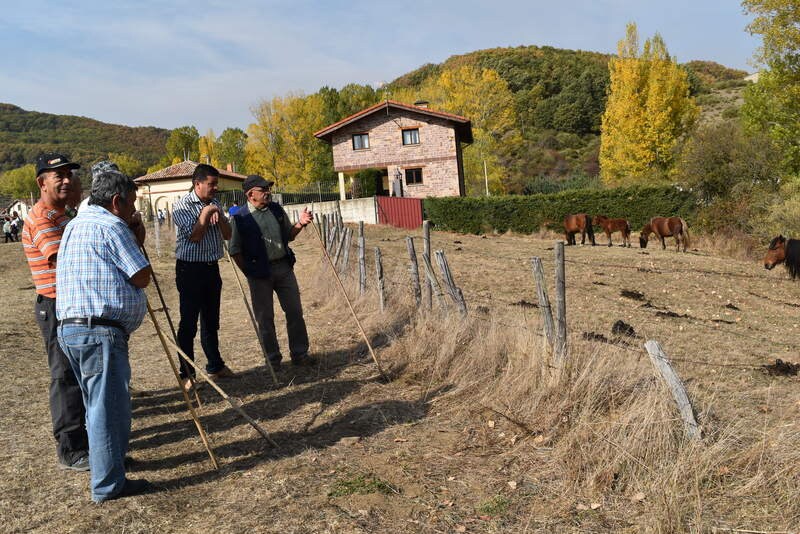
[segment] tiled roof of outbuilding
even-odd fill
[[[183,178],[191,178],[195,168],[200,164],[191,160],[187,160],[176,164],[172,165],[136,179],[134,181],[138,183],[148,183],[166,180],[171,180]],[[218,169],[221,177],[244,181],[245,175],[222,169]]]

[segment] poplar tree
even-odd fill
[[[690,130],[698,115],[698,108],[690,96],[688,75],[668,53],[666,45],[659,34],[647,40],[640,52],[637,27],[632,23],[627,26],[625,38],[618,43],[618,55],[609,61],[610,85],[607,106],[602,118],[600,156],[601,176],[605,184],[612,186],[629,185],[663,179],[674,163],[678,141]]]

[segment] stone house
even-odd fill
[[[338,172],[342,199],[347,186],[356,172],[367,169],[381,170],[381,179],[376,185],[377,194],[421,198],[432,196],[461,196],[465,195],[462,146],[473,142],[470,120],[460,116],[432,110],[422,105],[410,105],[387,99],[328,126],[314,134],[319,139],[332,145],[334,170]]]

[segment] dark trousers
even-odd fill
[[[207,358],[206,372],[213,373],[220,371],[225,365],[219,351],[218,333],[219,327],[220,300],[222,284],[217,263],[176,261],[176,283],[179,294],[180,306],[180,320],[177,335],[179,348],[194,361],[194,338],[197,332],[198,317],[200,322],[200,335],[201,345]],[[181,377],[184,378],[195,375],[195,370],[181,359]]]
[[[273,292],[277,295],[281,307],[285,314],[290,354],[292,358],[302,357],[308,352],[309,342],[306,325],[304,320],[300,294],[298,284],[291,263],[287,260],[276,263],[271,266],[271,276],[267,278],[248,278],[254,314],[258,324],[262,343],[267,353],[267,358],[273,362],[280,362],[282,358],[277,338],[274,320]]]
[[[88,451],[88,438],[85,423],[85,409],[81,389],[67,357],[60,348],[57,337],[57,322],[55,312],[56,299],[37,295],[35,306],[36,317],[44,342],[47,353],[50,372],[50,382],[49,395],[53,432],[57,445],[57,450],[59,457],[69,463],[77,459]]]

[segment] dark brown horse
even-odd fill
[[[665,237],[669,237],[674,236],[676,241],[676,251],[680,251],[682,245],[684,253],[689,243],[688,225],[681,217],[654,217],[642,229],[639,240],[641,248],[646,248],[650,234],[653,233],[661,240],[662,248],[666,250]]]
[[[620,218],[612,219],[602,215],[598,215],[593,218],[593,223],[601,226],[608,239],[608,246],[612,247],[611,234],[618,231],[622,234],[623,243],[619,246],[630,247],[630,236],[631,230],[630,223],[625,219]]]
[[[800,240],[784,238],[781,234],[770,241],[768,250],[764,258],[764,265],[765,269],[770,270],[780,263],[784,263],[787,270],[793,279],[800,277]]]
[[[584,213],[567,215],[564,220],[565,237],[568,245],[576,245],[575,234],[580,231],[582,237],[581,241],[581,245],[584,245],[586,236],[588,233],[593,247],[596,245],[592,224],[592,217]]]

